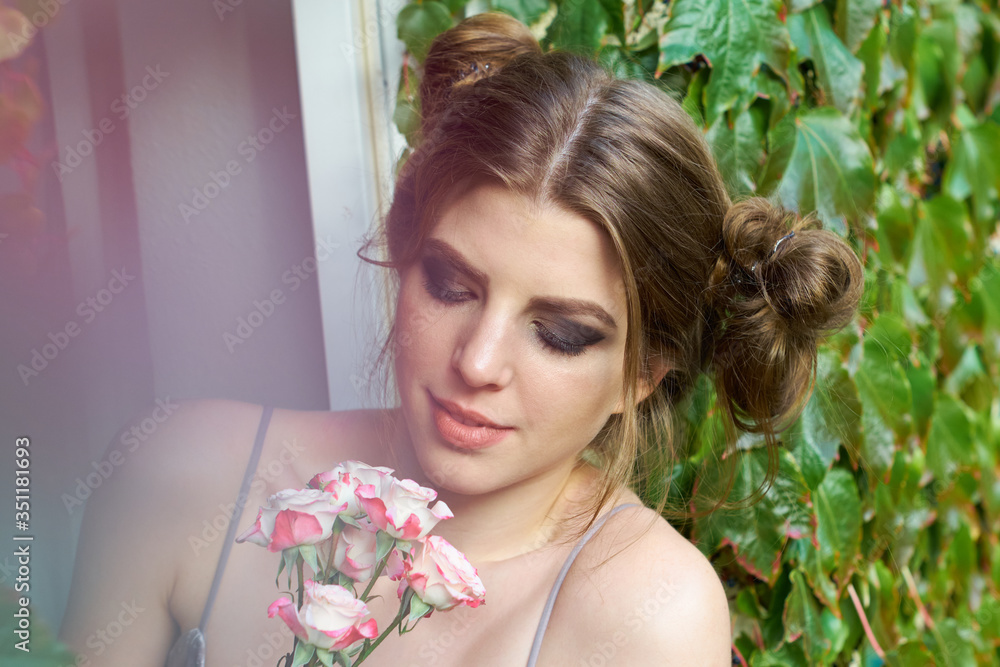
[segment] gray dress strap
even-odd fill
[[[564,563],[551,590],[542,613],[541,618],[533,642],[526,667],[535,667],[549,620],[562,585],[573,563],[583,548],[611,516],[622,510],[639,505],[634,502],[617,506],[597,519],[591,527],[574,547]]]
[[[204,633],[214,601],[221,583],[222,575],[230,553],[243,508],[247,501],[251,482],[255,474],[262,450],[264,439],[273,410],[273,406],[264,406],[254,445],[236,502],[233,515],[230,521],[223,547],[199,626],[191,629],[179,637],[172,647],[167,658],[166,667],[205,667],[205,642]]]

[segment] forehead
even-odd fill
[[[537,295],[593,299],[617,318],[624,313],[624,289],[618,256],[607,233],[602,227],[578,214],[553,204],[540,204],[525,196],[492,183],[484,183],[461,191],[450,198],[429,233],[430,237],[442,240],[452,246],[491,280],[506,281]]]

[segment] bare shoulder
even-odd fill
[[[648,508],[635,507],[613,516],[580,555],[569,591],[560,592],[560,597],[567,593],[573,604],[564,607],[578,612],[570,613],[578,635],[575,645],[584,647],[580,658],[586,662],[587,656],[601,654],[610,664],[649,665],[700,665],[724,667],[731,664],[731,622],[727,597],[714,567],[696,547],[664,519]],[[612,660],[606,654],[612,651],[616,657]]]
[[[165,656],[177,626],[197,624],[223,540],[204,540],[203,530],[221,516],[227,520],[248,464],[263,413],[262,405],[222,399],[181,400],[159,399],[129,419],[114,436],[101,459],[110,465],[108,474],[86,501],[67,609],[60,636],[78,651],[101,659],[109,666],[133,664],[130,655]],[[249,502],[253,507],[277,489],[303,485],[324,461],[341,456],[340,443],[366,437],[372,417],[364,412],[342,413],[275,409],[269,423]],[[111,642],[101,640],[94,619],[114,619],[126,609],[133,631]]]

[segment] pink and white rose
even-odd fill
[[[374,486],[377,495],[395,479],[392,475],[393,469],[385,467],[375,467],[356,461],[345,461],[329,471],[319,473],[310,480],[307,486],[332,493],[338,500],[349,503],[345,514],[352,516],[359,516],[363,511],[355,495],[358,486],[367,485]]]
[[[236,538],[237,542],[249,542],[267,547],[269,551],[276,552],[296,546],[316,544],[331,537],[336,517],[348,507],[344,502],[337,503],[335,497],[330,493],[314,489],[301,490],[287,489],[270,496],[266,507],[260,507],[255,524]]]
[[[397,539],[412,540],[426,536],[440,520],[452,518],[453,514],[444,501],[439,501],[432,507],[428,506],[437,496],[436,492],[430,488],[422,487],[412,480],[407,479],[403,480],[392,479],[390,485],[382,487],[381,492],[373,485],[363,485],[357,488],[356,494],[362,507],[374,525]]]
[[[348,649],[357,642],[379,636],[375,619],[363,620],[369,613],[366,604],[353,596],[351,592],[340,586],[319,584],[310,579],[304,583],[304,595],[302,608],[298,609],[290,598],[283,596],[268,607],[268,618],[279,616],[300,640],[320,648],[337,651]]]
[[[485,590],[476,570],[462,553],[440,536],[430,536],[416,542],[411,551],[411,557],[403,560],[404,576],[398,591],[400,597],[407,586],[424,602],[437,610],[446,611],[460,605],[476,607],[485,602]]]
[[[339,571],[360,584],[370,580],[374,572],[376,561],[377,542],[376,529],[369,521],[361,521],[358,527],[346,524],[335,540],[333,555],[333,566]]]

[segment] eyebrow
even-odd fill
[[[567,316],[580,315],[589,315],[596,318],[611,329],[617,329],[617,324],[613,317],[602,307],[591,301],[574,298],[542,297],[533,297],[529,303],[530,307],[549,311],[558,314]],[[427,247],[440,255],[460,272],[465,274],[486,287],[489,283],[489,278],[485,273],[471,265],[461,253],[443,240],[435,238],[430,238],[425,241]]]

